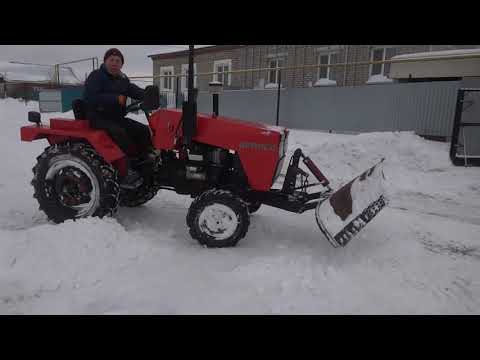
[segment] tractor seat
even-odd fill
[[[74,114],[75,119],[78,120],[86,120],[86,104],[83,100],[79,99],[77,99],[72,102],[72,107]]]
[[[86,118],[86,105],[84,101],[80,99],[72,101],[72,108],[74,115],[75,121],[65,118],[54,118],[50,119],[50,128],[54,129],[63,130],[86,130],[90,129],[89,122]]]

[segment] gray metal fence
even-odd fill
[[[225,91],[220,95],[219,114],[237,118],[274,124],[277,120],[277,93],[280,93],[279,125],[291,128],[341,132],[402,131],[414,131],[421,135],[449,137],[452,130],[457,90],[461,85],[461,81],[440,81],[434,82],[379,84],[354,87],[330,87],[296,88],[278,90],[247,90]],[[198,111],[212,113],[212,96],[204,91],[198,95]]]

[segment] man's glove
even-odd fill
[[[122,95],[119,95],[118,97],[118,101],[121,106],[126,106],[126,100],[127,100],[126,96]]]

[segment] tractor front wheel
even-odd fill
[[[249,212],[247,204],[231,192],[223,190],[210,190],[203,193],[192,202],[187,215],[187,224],[190,230],[190,235],[201,244],[209,248],[213,248],[234,247],[246,234],[250,223]]]

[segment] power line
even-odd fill
[[[31,63],[25,62],[13,61],[9,61],[9,63],[16,64],[26,65],[43,66],[48,67],[52,67],[55,65],[41,64]]]

